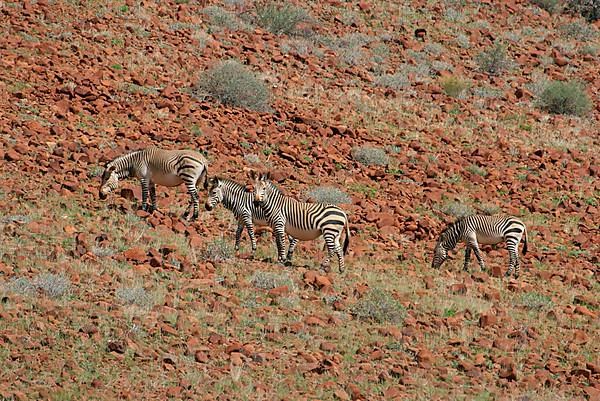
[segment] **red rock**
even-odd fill
[[[467,290],[467,288],[465,284],[463,283],[455,283],[450,286],[450,291],[455,294],[466,294]]]
[[[517,373],[515,365],[513,361],[510,357],[504,357],[500,362],[501,368],[499,372],[499,377],[511,381],[517,381]]]
[[[350,397],[346,391],[342,389],[336,389],[334,392],[335,397],[343,401],[350,401],[351,398]]]
[[[332,284],[330,280],[327,276],[317,275],[315,279],[315,282],[319,288],[328,287],[330,287]]]
[[[420,367],[425,368],[430,368],[434,359],[434,355],[428,350],[424,348],[423,348],[418,351],[416,356],[417,362],[418,362]]]
[[[145,251],[143,249],[139,248],[131,248],[123,252],[123,256],[128,260],[133,261],[138,263],[142,263],[147,261],[147,255]]]
[[[4,156],[5,160],[10,161],[17,161],[21,159],[21,157],[16,151],[11,149],[6,152]]]
[[[576,305],[574,312],[581,315],[587,316],[592,318],[596,318],[596,314],[588,309],[588,308],[582,305],[578,305],[577,307]]]
[[[207,363],[209,360],[208,354],[206,352],[202,351],[196,351],[194,355],[196,362],[203,363]]]
[[[289,293],[289,289],[287,285],[283,285],[285,286],[276,287],[272,289],[269,290],[268,293],[271,296],[275,297],[284,295],[288,293]]]
[[[479,319],[479,326],[483,328],[495,325],[497,324],[497,318],[495,315],[488,313],[484,314],[482,314]]]

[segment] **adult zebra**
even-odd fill
[[[184,182],[191,198],[188,207],[182,217],[186,220],[193,209],[192,219],[197,219],[199,212],[199,198],[196,186],[202,181],[205,190],[208,186],[207,167],[208,163],[202,154],[188,150],[166,150],[155,147],[150,147],[145,149],[127,153],[116,158],[107,164],[103,173],[99,194],[100,199],[106,199],[108,194],[117,189],[119,180],[132,176],[140,180],[142,188],[142,210],[152,211],[156,209],[156,196],[155,185],[174,187]],[[148,206],[148,196],[151,201],[151,206]]]
[[[238,223],[235,238],[235,251],[239,250],[243,230],[245,227],[251,240],[252,254],[256,253],[257,245],[254,226],[268,226],[267,219],[263,209],[254,204],[254,196],[252,192],[247,190],[246,187],[234,181],[227,179],[218,177],[214,177],[209,180],[209,193],[205,206],[206,210],[211,211],[220,203],[233,213]],[[290,246],[295,246],[298,240],[289,236]]]
[[[290,246],[286,257],[284,246],[284,237],[286,233],[298,240],[306,241],[313,240],[323,235],[328,252],[323,264],[324,267],[329,267],[330,259],[333,254],[337,255],[340,273],[345,270],[344,256],[349,246],[350,234],[347,216],[345,212],[337,206],[329,204],[310,203],[300,202],[293,198],[283,195],[279,189],[270,181],[270,174],[257,174],[253,171],[250,176],[254,181],[254,200],[263,210],[269,224],[272,228],[275,236],[278,252],[278,261],[284,263],[291,260],[296,244]],[[342,249],[340,245],[340,237],[345,228],[346,234]]]
[[[438,269],[448,257],[448,252],[456,247],[458,242],[466,242],[465,258],[463,269],[467,270],[472,249],[482,270],[486,267],[479,249],[479,244],[497,244],[505,240],[509,254],[509,266],[506,276],[510,276],[514,270],[515,277],[519,276],[520,265],[518,251],[518,245],[524,236],[523,256],[527,251],[527,231],[523,222],[515,217],[500,215],[472,215],[461,218],[447,226],[441,234],[434,249],[434,255],[431,266]]]

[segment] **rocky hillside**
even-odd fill
[[[276,5],[245,0],[195,1],[36,0],[0,2],[0,350],[0,399],[162,399],[547,400],[600,399],[600,69],[600,25],[550,1],[311,1]],[[250,259],[247,236],[238,255],[232,250],[236,221],[222,206],[190,223],[179,218],[189,200],[184,188],[158,188],[159,210],[150,215],[139,210],[140,185],[132,179],[105,202],[97,198],[103,163],[124,152],[150,145],[201,150],[210,161],[209,173],[249,184],[249,170],[271,171],[283,191],[304,200],[334,199],[349,214],[352,235],[345,274],[321,271],[322,241],[300,243],[292,267],[272,263],[276,248],[268,231],[260,236],[257,257]],[[471,212],[514,214],[527,224],[530,242],[519,279],[502,279],[509,257],[503,246],[483,247],[489,270],[481,272],[473,259],[470,271],[462,271],[463,247],[459,247],[440,271],[431,269],[431,252],[438,234],[449,221]]]

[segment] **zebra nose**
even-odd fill
[[[99,193],[99,198],[102,200],[106,200],[107,196],[108,195],[104,194],[101,190]]]
[[[255,201],[253,202],[255,207],[258,207],[260,204],[261,203],[257,200],[253,200]]]
[[[212,210],[212,206],[210,204],[206,203],[205,205],[205,209],[208,211],[211,211]]]

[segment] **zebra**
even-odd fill
[[[495,244],[505,241],[509,254],[509,268],[505,275],[507,277],[511,276],[514,267],[515,278],[519,276],[520,265],[518,251],[518,245],[524,235],[524,244],[521,254],[526,255],[528,242],[526,227],[522,221],[515,217],[502,215],[472,215],[461,218],[447,226],[441,234],[435,246],[432,267],[439,268],[448,257],[448,252],[456,247],[457,243],[461,241],[466,243],[464,270],[467,270],[472,249],[482,270],[486,269],[485,264],[479,249],[479,244]]]
[[[207,200],[205,204],[206,210],[211,211],[220,203],[233,213],[238,222],[235,240],[235,250],[239,251],[241,237],[244,227],[246,228],[251,242],[253,256],[257,248],[257,243],[255,235],[254,226],[268,226],[267,219],[263,210],[254,204],[254,197],[252,192],[247,190],[246,187],[234,181],[218,177],[214,177],[209,180],[209,191]],[[290,245],[295,244],[296,239],[289,237]]]
[[[298,240],[306,241],[315,239],[323,235],[328,252],[327,256],[322,265],[328,269],[331,257],[334,253],[338,259],[340,274],[345,270],[344,256],[347,252],[350,239],[350,231],[346,213],[338,207],[331,204],[309,203],[301,202],[282,194],[280,190],[270,181],[270,174],[257,174],[252,170],[251,177],[254,181],[254,200],[263,210],[269,224],[272,228],[275,236],[278,253],[278,262],[283,263],[290,262]],[[286,256],[284,246],[284,236],[285,232],[297,241],[291,242]],[[340,238],[345,227],[346,234],[342,250],[340,244]]]
[[[205,190],[208,186],[208,164],[204,156],[196,152],[188,150],[166,150],[155,147],[150,147],[145,149],[135,151],[124,154],[107,163],[103,172],[99,195],[100,199],[106,199],[109,193],[117,189],[119,180],[132,176],[140,178],[142,189],[142,210],[151,212],[157,209],[155,185],[173,187],[185,183],[191,200],[182,218],[187,219],[193,208],[192,220],[198,219],[199,209],[199,198],[197,190],[198,183],[202,182]],[[150,197],[151,205],[148,205],[148,197]]]

